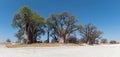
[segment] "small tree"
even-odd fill
[[[101,39],[101,43],[105,44],[106,42],[107,44],[107,39]]]
[[[110,44],[116,44],[118,42],[114,40],[112,40],[111,39]]]
[[[12,41],[9,39],[7,39],[6,42],[10,43]]]
[[[71,36],[67,39],[69,43],[78,43],[78,41],[76,37],[75,36]]]

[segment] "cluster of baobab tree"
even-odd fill
[[[77,21],[76,17],[72,15],[67,12],[63,12],[59,14],[51,14],[50,17],[49,17],[46,19],[44,19],[44,17],[35,12],[31,11],[27,6],[22,6],[24,7],[20,8],[18,12],[14,14],[14,19],[13,17],[12,25],[13,27],[18,29],[18,31],[15,35],[18,39],[20,41],[22,40],[23,41],[27,44],[35,43],[39,42],[36,40],[41,37],[40,36],[45,34],[46,33],[47,33],[47,37],[48,35],[46,42],[49,43],[49,38],[52,37],[54,41],[57,41],[59,43],[67,43],[67,40],[70,35],[71,34],[75,32],[75,31],[79,31],[79,33],[82,37],[82,39],[84,39],[87,44],[92,44],[94,43],[96,39],[100,38],[100,36],[102,33],[101,31],[97,30],[97,28],[91,24],[83,25],[76,23]]]

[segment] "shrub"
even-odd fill
[[[78,41],[76,37],[71,37],[73,36],[70,37],[67,39],[68,43],[78,43]]]
[[[58,43],[58,38],[53,38],[52,41],[52,43]]]
[[[101,43],[105,43],[103,44],[107,43],[107,39],[101,39]]]
[[[80,43],[86,43],[86,39],[84,38],[82,38],[77,41]]]
[[[11,41],[12,40],[8,39],[5,41],[10,43]]]
[[[44,43],[42,42],[44,41],[41,40],[37,41],[37,43]]]
[[[110,44],[116,44],[118,43],[114,40],[112,40],[111,39]]]

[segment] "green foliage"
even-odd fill
[[[37,40],[35,39],[41,35],[39,34],[44,34],[45,33],[44,28],[44,23],[45,25],[44,21],[44,18],[40,15],[30,10],[27,6],[22,6],[24,7],[20,8],[18,12],[14,14],[13,21],[12,22],[12,26],[19,29],[18,33],[15,35],[19,38],[21,38],[21,36],[26,35],[28,39],[27,40],[32,43],[33,42]]]
[[[31,11],[28,7],[25,6],[23,7],[19,10],[20,11],[14,14],[13,22],[12,23],[13,27],[20,27],[18,28],[25,27],[23,26],[27,23],[30,23],[36,25],[44,25],[44,18],[40,15],[36,13]]]
[[[44,24],[44,18],[38,14],[37,13],[33,13],[31,19],[29,19],[33,22],[30,23],[33,23],[35,25],[39,25],[43,26]]]

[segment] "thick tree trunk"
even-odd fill
[[[26,24],[26,27],[24,31],[25,41],[26,39],[26,44],[30,44],[33,43],[33,38],[32,40],[33,36],[30,30],[30,28],[28,24]]]
[[[36,43],[37,42],[36,35],[33,35],[33,43]]]
[[[33,36],[30,30],[29,32],[29,44],[33,43]]]
[[[59,43],[62,43],[63,45],[64,41],[64,37],[60,37],[59,39]]]
[[[64,43],[68,43],[68,38],[69,34],[66,34],[64,38]]]
[[[61,36],[59,39],[59,43],[67,43],[67,39],[69,34],[68,34]]]
[[[90,44],[90,41],[85,42],[88,44]]]
[[[26,26],[24,30],[24,33],[25,43],[28,44],[32,41],[30,41],[30,36],[29,25],[27,23]]]
[[[28,31],[25,30],[24,33],[25,43],[28,44],[29,42],[29,38]]]
[[[90,42],[90,40],[91,39],[87,38],[86,42],[89,46]]]

